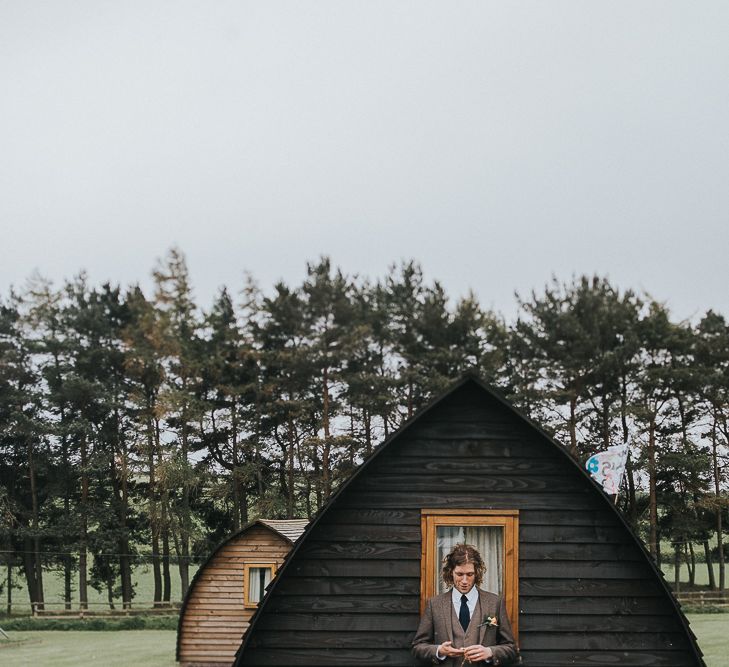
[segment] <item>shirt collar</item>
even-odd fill
[[[471,589],[466,595],[469,604],[474,604],[478,597],[478,588],[474,585]],[[460,605],[462,593],[454,587],[452,589],[452,599],[454,604]]]

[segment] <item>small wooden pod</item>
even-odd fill
[[[184,667],[230,667],[253,614],[267,586],[307,524],[307,520],[261,520],[254,521],[221,543],[196,573],[183,603],[178,626],[176,659]]]

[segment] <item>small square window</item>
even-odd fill
[[[264,596],[266,588],[271,581],[275,572],[276,565],[272,563],[249,563],[244,565],[244,583],[245,599],[244,606],[248,608],[256,608]]]

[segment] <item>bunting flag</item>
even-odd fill
[[[629,448],[629,443],[609,447],[607,451],[601,452],[590,457],[586,463],[586,468],[591,475],[603,488],[608,495],[617,495],[626,465]]]

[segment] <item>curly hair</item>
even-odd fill
[[[486,567],[480,554],[474,546],[466,544],[457,544],[443,560],[443,567],[441,573],[442,578],[446,585],[450,586],[454,586],[453,573],[454,567],[468,563],[473,563],[475,571],[475,585],[479,586],[482,582]]]

